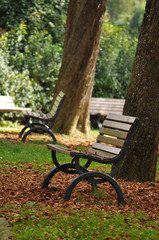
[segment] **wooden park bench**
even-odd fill
[[[107,116],[108,114],[109,113],[122,114],[124,105],[125,104],[125,100],[123,99],[106,98],[101,98],[93,97],[91,98],[90,107],[90,114],[93,115],[100,114],[102,116]]]
[[[66,96],[65,95],[61,90],[60,92],[56,98],[54,103],[49,113],[45,114],[41,112],[37,113],[36,112],[26,111],[26,110],[21,113],[23,113],[25,118],[26,124],[21,131],[19,135],[20,138],[22,138],[22,142],[25,142],[27,136],[33,132],[36,133],[41,133],[39,134],[47,133],[51,136],[54,142],[56,142],[56,139],[54,133],[52,132],[52,128],[55,120],[58,115],[59,112],[63,102]]]
[[[105,98],[92,97],[90,103],[90,118],[92,125],[92,126],[100,128],[102,124],[100,123],[103,122],[103,117],[105,117],[109,114],[108,113],[122,114],[123,113],[123,109],[125,102],[125,100],[123,99]]]
[[[21,112],[25,110],[30,111],[31,111],[31,108],[18,107],[16,106],[15,105],[11,96],[0,96],[0,112]]]
[[[114,178],[119,166],[121,160],[124,156],[128,147],[133,133],[138,123],[138,118],[128,116],[113,114],[109,113],[103,123],[102,127],[99,132],[97,139],[93,146],[86,151],[82,151],[74,150],[68,147],[63,146],[56,144],[48,144],[47,146],[52,152],[52,158],[54,163],[56,167],[51,170],[46,176],[42,184],[42,188],[48,188],[50,181],[55,174],[61,171],[65,173],[72,174],[80,174],[74,178],[65,191],[64,200],[69,200],[72,192],[75,187],[80,181],[85,180],[91,184],[93,190],[97,189],[97,185],[101,183],[108,182],[113,186],[117,194],[118,200],[118,204],[124,204],[124,199],[122,191],[119,185]],[[109,174],[104,173],[96,171],[89,171],[88,168],[93,161],[102,164],[114,164],[111,173]],[[69,155],[73,159],[68,163],[60,164],[56,156],[56,152]],[[79,161],[81,159],[86,159],[85,165],[81,165]]]

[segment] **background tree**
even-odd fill
[[[101,29],[103,17],[105,10],[106,0],[81,0],[80,2],[75,0],[71,0],[69,3],[68,10],[66,28],[64,47],[62,63],[58,80],[57,81],[55,89],[55,96],[61,90],[66,93],[67,97],[61,110],[55,125],[60,132],[67,134],[73,134],[77,128],[82,132],[86,133],[90,130],[89,117],[89,103],[92,92],[95,71],[95,67],[97,59],[98,54]]]
[[[127,92],[126,101],[124,108],[124,115],[130,115],[139,117],[140,123],[136,131],[132,142],[128,152],[126,156],[123,160],[120,168],[118,173],[118,177],[125,178],[129,180],[146,181],[153,181],[155,178],[156,166],[158,149],[159,131],[159,113],[158,109],[159,103],[159,78],[158,80],[159,74],[159,30],[159,2],[154,0],[148,0],[146,6],[144,18],[142,25],[137,48],[136,53],[131,79],[130,85]]]

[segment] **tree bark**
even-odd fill
[[[105,10],[106,0],[70,0],[68,8],[64,46],[64,50],[63,55],[62,64],[57,82],[55,88],[55,98],[58,93],[61,89],[66,95],[66,99],[60,111],[60,113],[55,123],[56,129],[59,132],[72,135],[74,134],[77,128],[84,133],[88,133],[90,129],[89,112],[89,104],[92,92],[95,70],[96,63],[98,54],[101,30],[102,23],[103,17]]]
[[[123,113],[126,115],[130,115],[139,117],[140,122],[133,137],[130,147],[126,155],[122,161],[121,166],[116,177],[125,178],[129,180],[146,181],[154,181],[155,177],[157,158],[158,149],[159,131],[159,53],[159,1],[153,0],[147,0],[146,8],[142,26],[138,42],[134,64],[129,88],[128,89]]]

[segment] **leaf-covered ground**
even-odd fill
[[[111,211],[123,213],[130,213],[134,214],[138,212],[144,212],[157,222],[159,214],[159,181],[142,183],[132,181],[134,182],[129,182],[122,180],[118,181],[123,191],[126,205],[118,208],[115,194],[110,185],[105,183],[101,186],[99,192],[96,194],[92,194],[90,186],[84,182],[75,188],[72,194],[70,201],[64,203],[63,198],[66,187],[73,177],[72,175],[68,175],[61,173],[57,174],[52,185],[57,187],[56,192],[54,188],[52,190],[48,189],[41,189],[42,182],[47,172],[42,173],[41,171],[35,170],[32,164],[22,164],[17,168],[16,166],[12,165],[0,172],[0,204],[7,204],[7,203],[19,206],[15,211],[16,216],[20,210],[20,206],[29,202],[34,202],[41,206],[46,207],[46,212],[48,206],[57,211],[61,211],[61,209],[82,209],[80,210],[89,209],[95,209],[105,211]],[[69,146],[78,145],[89,146],[94,142],[94,138],[88,138],[86,139],[77,137],[73,138],[69,138],[60,135],[56,135],[59,142]],[[19,141],[17,132],[13,134],[5,133],[0,133],[0,140],[15,141],[15,142]],[[1,214],[7,218],[9,218],[10,212],[11,209],[3,208]],[[53,166],[50,162],[49,168],[51,169]]]

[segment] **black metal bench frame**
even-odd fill
[[[124,205],[124,199],[122,190],[120,186],[114,178],[119,166],[121,160],[124,156],[128,147],[133,133],[139,121],[138,118],[128,116],[112,114],[109,114],[103,124],[103,126],[100,130],[100,134],[98,135],[96,143],[86,152],[82,151],[72,150],[66,147],[61,146],[57,144],[48,144],[47,147],[52,150],[52,158],[55,166],[46,176],[43,181],[42,188],[48,188],[50,181],[53,177],[57,173],[61,171],[65,173],[72,174],[80,174],[74,178],[65,191],[64,200],[67,201],[70,199],[72,191],[75,187],[80,181],[84,180],[88,181],[91,185],[93,190],[97,189],[97,185],[105,182],[109,182],[115,190],[117,194],[118,201],[118,205]],[[104,164],[114,164],[112,170],[110,174],[106,174],[101,172],[94,171],[90,171],[87,169],[93,161]],[[60,164],[56,156],[56,152],[58,152],[70,155],[74,159],[69,163]],[[86,159],[86,164],[83,166],[79,163],[80,158]],[[119,147],[110,146],[112,143],[116,144]],[[114,133],[115,137],[111,137]],[[111,136],[107,137],[107,134]],[[103,135],[106,134],[106,137]]]
[[[56,138],[53,132],[52,133],[52,128],[54,124],[55,119],[57,118],[58,114],[66,96],[65,95],[62,91],[58,94],[58,95],[51,109],[50,113],[46,114],[42,113],[38,113],[27,111],[23,111],[24,116],[25,118],[26,124],[21,131],[19,135],[20,138],[22,138],[22,142],[25,142],[27,136],[32,133],[32,132],[41,134],[46,133],[48,133],[52,138],[54,142],[57,142]],[[34,122],[31,122],[32,121]]]

